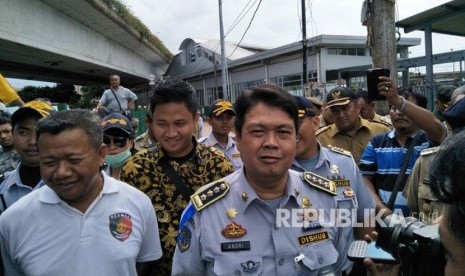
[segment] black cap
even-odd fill
[[[357,99],[357,95],[350,88],[346,87],[336,87],[331,90],[327,95],[326,101],[327,103],[327,108],[334,106],[340,106],[349,104],[351,100],[356,99]]]
[[[220,100],[217,100],[212,104],[210,108],[209,117],[216,116],[218,116],[227,111],[234,115],[235,116],[236,114],[231,103],[231,102],[228,101],[223,99],[218,99]]]

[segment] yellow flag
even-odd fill
[[[4,77],[0,74],[0,99],[3,103],[7,104],[19,98],[19,96]]]

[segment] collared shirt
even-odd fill
[[[150,150],[144,150],[137,153],[128,160],[123,167],[120,174],[120,179],[125,182],[137,188],[149,196],[157,213],[161,241],[164,253],[156,272],[156,275],[169,275],[171,270],[172,256],[175,248],[176,242],[177,231],[182,210],[187,206],[188,202],[176,188],[175,184],[170,180],[166,173],[160,165],[159,161],[165,154],[159,143]],[[170,159],[170,163],[174,170],[188,187],[189,186],[194,191],[207,183],[217,180],[233,172],[234,170],[231,164],[221,151],[215,149],[195,142],[195,153],[190,159],[182,164]]]
[[[344,132],[339,130],[335,124],[330,125],[326,127],[319,129],[316,133],[318,141],[325,147],[332,146],[338,147],[351,152],[356,163],[358,164],[360,160],[362,154],[371,138],[378,134],[384,133],[390,131],[390,128],[385,125],[386,124],[375,122],[371,122],[360,117],[360,125],[355,135],[353,136],[349,136]]]
[[[310,186],[302,180],[302,174],[295,171],[289,170],[289,179],[283,196],[278,204],[278,209],[272,209],[267,202],[259,198],[254,190],[247,181],[242,169],[224,178],[230,189],[225,196],[194,215],[181,228],[180,234],[183,244],[187,246],[181,251],[179,244],[176,248],[173,265],[173,275],[240,275],[308,275],[321,275],[323,270],[333,271],[338,276],[341,272],[346,253],[338,244],[341,229],[332,224],[323,228],[319,222],[324,221],[330,222],[330,210],[336,210],[336,201],[334,196]],[[307,208],[303,202],[310,204],[312,209],[320,211],[312,222],[315,227],[304,228],[293,223],[292,219],[297,219],[296,214]],[[233,227],[239,231],[229,234],[225,231]],[[183,214],[183,219],[188,214],[189,206]],[[339,254],[345,255],[338,261]],[[242,236],[235,234],[242,232]]]
[[[395,137],[395,129],[393,131],[373,137],[370,141],[362,156],[359,167],[364,176],[371,176],[373,179],[373,184],[378,191],[381,200],[385,202],[389,201],[390,196],[398,175],[402,166],[403,160],[413,139],[415,136],[409,137],[404,148],[400,145]],[[423,149],[430,147],[430,143],[424,131],[420,131],[415,134],[420,136],[415,145],[413,153],[410,159],[400,188],[394,205],[394,209],[399,208],[403,211],[405,216],[408,216],[408,211],[406,198],[402,195],[402,191],[414,165],[420,154]]]
[[[352,157],[332,150],[324,147],[319,144],[319,152],[318,159],[314,168],[303,167],[296,159],[291,168],[298,171],[310,171],[324,177],[336,182],[337,194],[338,208],[352,211],[356,209],[356,217],[350,217],[354,220],[361,222],[374,210],[376,205],[364,181],[361,173],[354,161]],[[351,243],[354,240],[353,227],[346,227],[345,238],[340,239],[341,245],[347,251]],[[351,263],[348,259],[344,266],[344,270],[350,269]]]
[[[222,151],[231,162],[236,170],[238,170],[243,167],[241,166],[243,165],[242,161],[240,157],[240,153],[236,146],[236,143],[234,139],[228,135],[228,139],[226,147],[224,147],[221,145],[213,134],[214,133],[210,133],[207,137],[204,137],[198,140],[198,142],[204,144],[208,146],[212,146]]]
[[[86,275],[90,276],[111,275],[119,276],[136,275],[136,263],[152,261],[160,258],[162,254],[156,220],[156,216],[149,199],[141,192],[125,183],[121,182],[102,173],[104,185],[100,193],[85,212],[81,212],[64,201],[49,187],[45,186],[30,193],[13,205],[0,216],[0,244],[6,275],[60,275],[79,276]]]
[[[0,185],[0,196],[4,198],[0,203],[0,211],[3,212],[7,208],[24,196],[37,189],[45,185],[42,178],[37,185],[33,188],[22,183],[19,173],[21,162],[15,170],[6,173],[4,178]]]
[[[0,155],[0,174],[2,174],[9,171],[13,171],[19,164],[21,160],[20,156],[17,152],[13,151],[8,151],[10,152],[1,152]]]

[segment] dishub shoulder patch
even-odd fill
[[[436,147],[428,148],[422,150],[420,154],[421,156],[425,156],[438,152],[440,148],[440,146]]]
[[[202,187],[195,193],[191,197],[191,201],[197,211],[200,211],[210,205],[222,198],[228,193],[229,189],[229,185],[224,179],[220,179],[220,180],[213,182]]]
[[[314,173],[308,171],[304,171],[306,172],[303,172],[303,180],[311,186],[321,190],[334,196],[336,196],[337,195],[336,184],[334,181],[328,179]]]
[[[332,125],[329,125],[325,126],[321,128],[318,129],[315,133],[315,135],[318,135],[327,130],[331,128]]]
[[[352,153],[349,151],[345,150],[341,148],[336,147],[329,145],[328,146],[328,147],[331,151],[345,155],[350,156],[352,156]]]

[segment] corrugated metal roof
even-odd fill
[[[397,22],[396,26],[403,28],[405,33],[407,33],[418,30],[424,31],[427,26],[431,25],[432,32],[460,36],[465,36],[465,0],[454,0],[425,11],[404,19]]]

